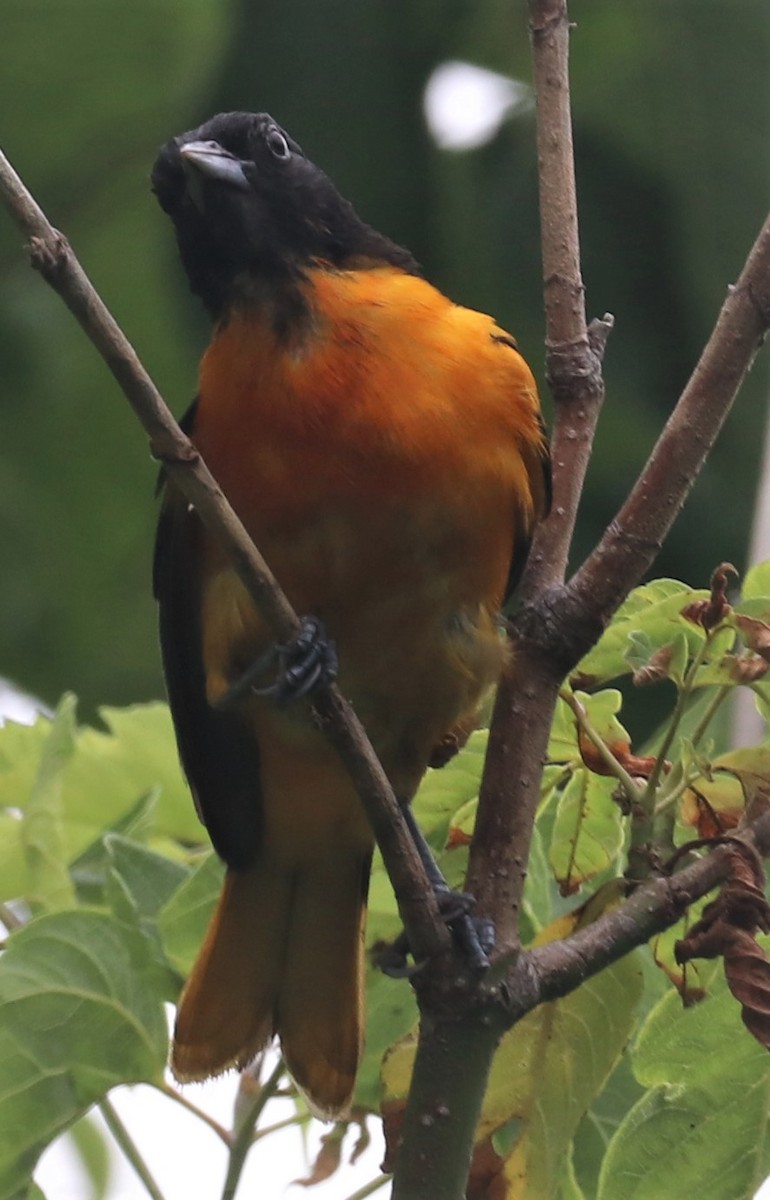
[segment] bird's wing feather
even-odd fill
[[[200,581],[199,559],[202,533],[199,519],[172,483],[161,483],[165,491],[156,537],[152,583],[159,608],[160,639],[166,684],[182,765],[194,796],[199,815],[206,826],[216,850],[227,864],[237,869],[247,867],[256,857],[260,836],[259,754],[256,740],[236,713],[213,709],[207,701],[204,669],[201,654]],[[194,423],[194,405],[181,424],[189,433]]]

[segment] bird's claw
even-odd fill
[[[275,643],[244,672],[217,702],[217,708],[225,708],[247,695],[255,695],[271,699],[279,705],[286,705],[308,695],[317,688],[333,682],[338,674],[338,659],[335,644],[328,636],[321,620],[311,616],[300,617],[300,628],[295,637],[285,644]],[[274,662],[277,662],[277,673],[273,684],[258,685],[257,681]]]
[[[490,957],[495,945],[495,927],[491,920],[470,915],[475,902],[474,897],[466,893],[453,891],[448,889],[436,889],[436,895],[441,915],[450,930],[454,944],[468,966],[477,974],[483,974],[490,966]],[[372,949],[372,961],[383,973],[393,978],[411,978],[423,969],[425,961],[409,962],[410,946],[406,933],[402,931],[392,942],[378,942]]]

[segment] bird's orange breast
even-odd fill
[[[307,286],[311,317],[301,338],[283,342],[258,315],[233,317],[217,334],[202,362],[195,442],[298,611],[320,615],[339,645],[343,683],[365,715],[381,711],[386,725],[396,704],[407,716],[432,694],[437,724],[451,722],[495,676],[501,658],[495,624],[515,541],[533,519],[533,499],[525,451],[541,439],[535,385],[528,367],[489,318],[454,305],[423,280],[388,268],[350,272],[314,271]],[[267,634],[234,576],[213,545],[208,547],[208,581],[203,634],[210,695],[223,688],[235,669],[245,666]]]

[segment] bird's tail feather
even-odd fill
[[[274,1032],[279,1034],[287,1066],[319,1115],[338,1115],[350,1101],[360,1054],[363,1022],[363,935],[370,854],[352,856],[348,847],[345,854],[331,855],[291,873],[263,855],[247,872],[227,871],[223,891],[178,1008],[171,1067],[179,1080],[199,1080],[246,1063],[263,1048]]]

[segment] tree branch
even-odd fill
[[[605,622],[649,567],[687,497],[732,406],[739,389],[770,326],[770,215],[762,228],[735,285],[731,287],[697,365],[631,493],[593,552],[569,582],[565,599],[569,611],[578,608],[594,622]],[[574,663],[588,647],[577,643],[570,653]]]
[[[520,590],[524,607],[563,581],[578,505],[604,392],[601,369],[604,347],[613,323],[609,315],[587,328],[581,272],[570,102],[568,59],[570,28],[565,0],[529,0],[536,107],[548,381],[555,401],[552,446],[554,498],[551,515],[537,530]],[[520,627],[516,636],[515,669],[501,679],[494,708],[466,886],[476,897],[481,911],[496,923],[499,950],[515,946],[518,935],[518,918],[534,817],[539,797],[539,782],[557,691],[564,675],[557,657],[541,655],[536,641],[530,649]]]
[[[529,4],[536,111],[544,306],[546,322],[546,374],[554,402],[552,449],[554,495],[552,514],[536,534],[529,567],[520,590],[524,600],[563,580],[579,502],[604,393],[601,362],[614,319],[609,314],[587,326],[581,269],[568,68],[570,28],[566,0],[530,0]]]
[[[276,639],[286,643],[299,629],[298,619],[270,570],[191,441],[181,431],[139,359],[83,271],[65,237],[52,226],[4,155],[0,152],[0,196],[19,227],[30,240],[32,264],[63,299],[108,366],[150,438],[151,451],[195,509],[203,523],[228,552],[239,575]],[[351,707],[335,686],[319,690],[312,703],[320,726],[344,761],[364,806],[392,882],[413,952],[420,958],[431,958],[447,946],[448,935],[423,867],[407,829],[395,796],[363,729]]]
[[[684,868],[671,877],[660,876],[638,888],[629,899],[588,926],[565,939],[522,953],[508,979],[511,997],[511,1024],[541,1003],[567,995],[586,980],[677,922],[692,903],[706,895],[727,878],[732,866],[730,842],[745,842],[764,858],[770,855],[770,813],[766,812],[722,844],[715,846],[707,856]]]

